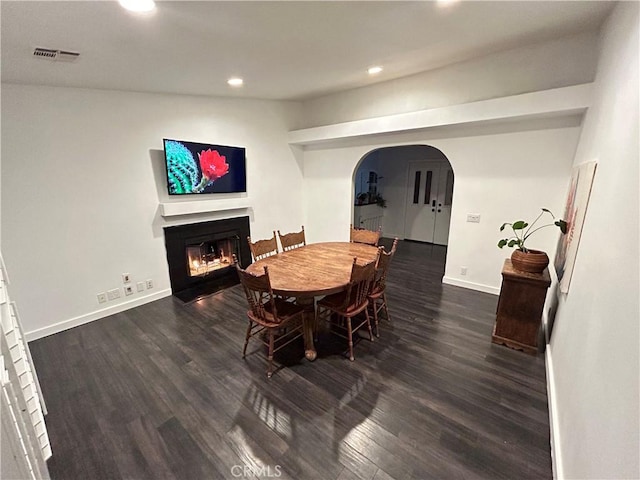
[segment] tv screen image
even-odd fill
[[[246,192],[246,164],[245,149],[241,147],[215,145],[167,139],[163,139],[168,186],[169,195],[224,193]]]

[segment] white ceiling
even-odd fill
[[[158,1],[155,13],[148,15],[136,15],[123,10],[116,1],[1,1],[2,82],[170,93],[299,100],[410,75],[485,54],[598,28],[613,6],[612,2],[581,1],[463,2],[443,6],[438,2],[418,1],[340,2],[336,1],[220,2]],[[74,63],[39,59],[32,56],[34,47],[40,47],[81,52],[80,58]],[[243,76],[246,85],[234,90],[225,83],[230,76]],[[383,74],[369,78],[365,69],[378,64],[385,66]]]

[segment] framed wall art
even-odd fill
[[[567,234],[560,237],[557,248],[554,264],[559,283],[560,291],[564,293],[568,293],[571,278],[576,258],[582,229],[585,217],[597,164],[593,161],[575,166],[573,170],[563,219],[567,222]]]

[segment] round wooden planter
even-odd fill
[[[511,259],[513,267],[517,270],[530,273],[542,273],[549,263],[549,258],[545,252],[536,250],[530,250],[526,253],[517,249],[512,252]]]

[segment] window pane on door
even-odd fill
[[[424,204],[428,204],[430,203],[431,191],[433,172],[431,171],[427,171],[426,174],[425,194],[424,199]]]
[[[445,194],[444,205],[449,206],[452,204],[452,199],[454,183],[454,176],[452,170],[448,170],[447,173],[446,185]]]
[[[419,170],[415,172],[414,190],[413,201],[414,205],[419,203],[419,191],[420,189],[421,171]]]

